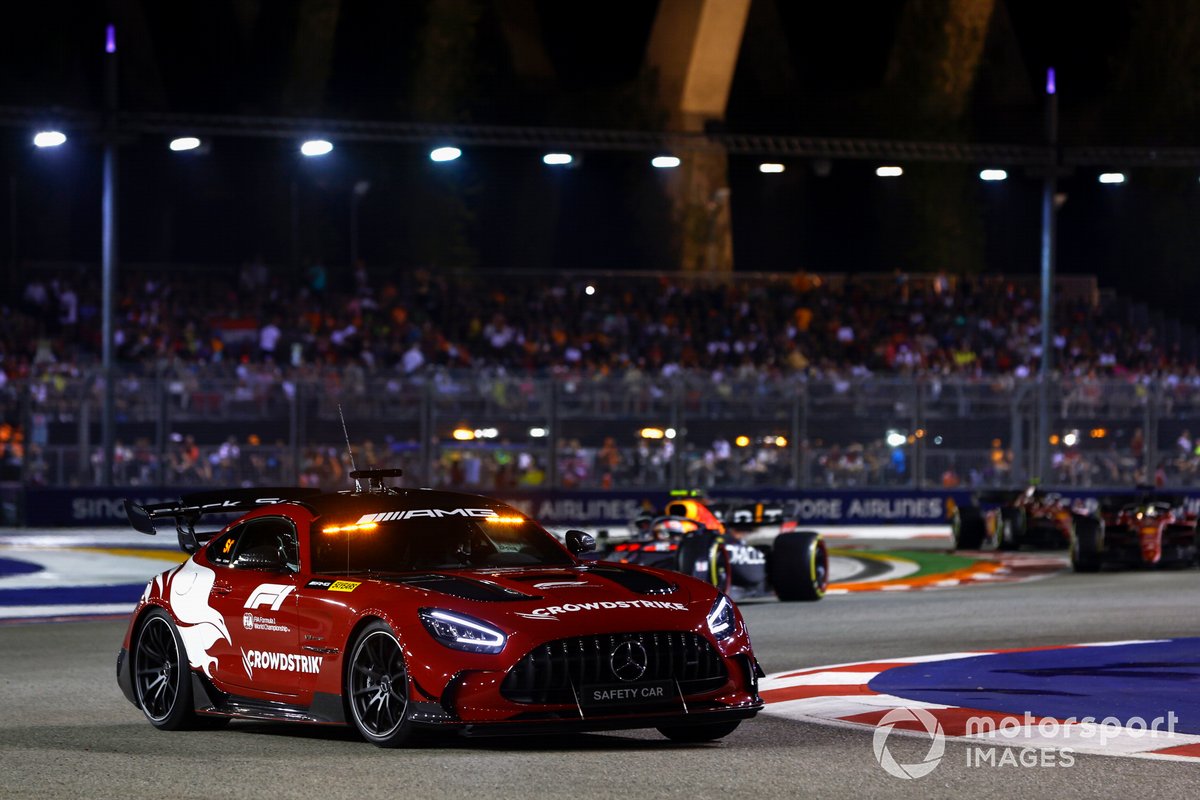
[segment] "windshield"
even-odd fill
[[[484,518],[445,517],[438,519],[425,518],[381,523],[369,530],[337,530],[330,533],[319,527],[312,534],[312,571],[320,573],[393,573],[445,569],[527,566],[569,566],[575,562],[548,532],[530,520],[494,521]]]

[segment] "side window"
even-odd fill
[[[295,572],[299,570],[297,538],[294,527],[288,520],[281,518],[263,518],[247,522],[232,549],[232,564],[235,568],[285,570]]]
[[[232,561],[237,541],[239,537],[245,529],[246,525],[239,525],[213,540],[206,548],[206,554],[209,561],[216,565],[228,566]]]

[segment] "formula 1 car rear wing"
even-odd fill
[[[973,496],[976,503],[989,506],[996,505],[1008,505],[1012,503],[1019,497],[1024,494],[1025,490],[1005,490],[985,490],[975,492]]]
[[[1116,512],[1128,506],[1136,506],[1143,507],[1157,503],[1161,503],[1174,508],[1182,508],[1185,504],[1186,500],[1185,496],[1165,493],[1153,486],[1139,486],[1137,491],[1103,496],[1099,501],[1099,507],[1102,512]]]
[[[170,518],[174,520],[180,548],[189,554],[197,551],[203,541],[207,542],[215,531],[206,535],[196,533],[195,526],[205,515],[232,513],[242,513],[269,505],[288,502],[301,502],[321,493],[321,489],[311,488],[285,487],[217,490],[184,495],[179,501],[142,506],[125,499],[124,504],[127,517],[135,530],[150,535],[156,535],[155,519]]]
[[[728,528],[743,530],[752,530],[763,525],[780,524],[786,515],[784,508],[777,504],[765,504],[761,502],[751,503],[729,503],[710,506],[714,514]]]

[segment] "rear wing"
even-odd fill
[[[1024,490],[987,490],[974,493],[975,502],[980,505],[1008,505],[1012,503],[1019,497],[1024,494]]]
[[[709,506],[715,515],[727,528],[745,531],[753,530],[763,525],[780,524],[786,515],[783,507],[776,504],[767,504],[760,502],[753,503],[731,503]]]
[[[186,495],[177,502],[162,503],[142,506],[125,499],[124,505],[127,518],[135,530],[150,535],[157,535],[156,521],[167,517],[174,521],[180,548],[189,554],[197,551],[204,540],[210,539],[211,535],[197,534],[195,526],[205,515],[232,513],[242,513],[266,506],[289,502],[298,503],[322,493],[320,489],[310,488],[284,487],[217,490]]]
[[[1185,505],[1185,496],[1161,493],[1152,488],[1129,493],[1108,495],[1099,499],[1099,509],[1104,512],[1116,512],[1127,506],[1144,506],[1153,503],[1164,503],[1169,505],[1173,508],[1179,508]]]

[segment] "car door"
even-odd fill
[[[357,598],[355,593],[363,582],[333,575],[314,575],[302,570],[296,592],[300,623],[298,627],[301,653],[315,661],[317,669],[299,676],[299,704],[304,705],[319,703],[320,697],[315,693],[322,691],[328,693],[338,686],[337,678],[341,673],[345,656],[342,646],[348,633],[347,625],[355,616],[352,606]]]
[[[207,554],[217,571],[210,602],[224,620],[230,639],[217,642],[212,651],[220,664],[218,676],[225,690],[241,695],[291,703],[299,693],[300,678],[313,664],[298,651],[298,608],[296,596],[297,544],[295,525],[284,516],[256,517],[235,527],[209,545]]]

